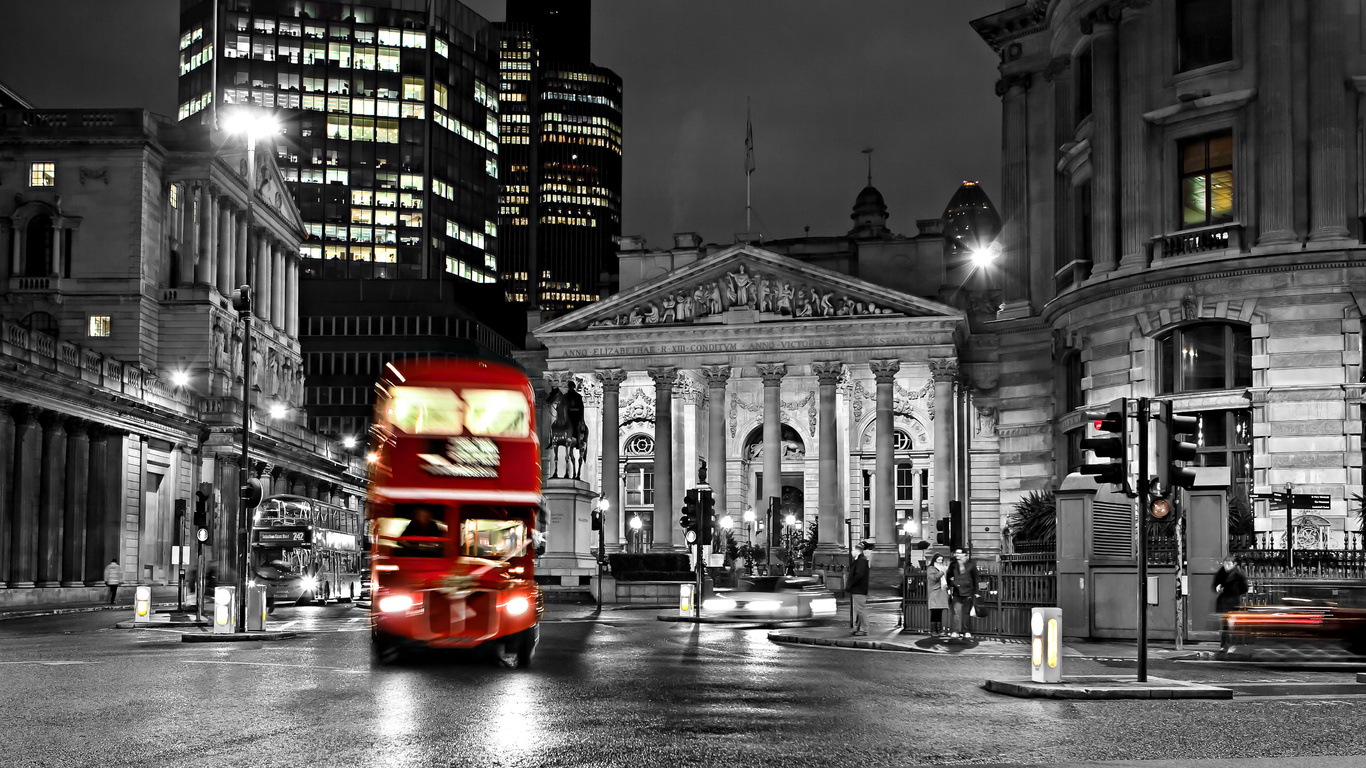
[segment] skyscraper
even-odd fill
[[[283,122],[277,158],[310,235],[302,253],[305,277],[380,278],[440,278],[447,274],[475,283],[494,283],[498,268],[496,205],[499,168],[498,76],[487,21],[456,0],[372,0],[363,4],[300,0],[182,0],[178,119],[199,119],[240,103],[274,110]]]
[[[539,292],[534,303],[548,310],[568,309],[596,301],[607,274],[615,273],[615,239],[620,235],[622,167],[622,82],[614,72],[590,63],[590,3],[586,0],[508,0],[507,20],[500,27],[499,52],[503,109],[500,134],[503,192],[499,212],[502,275],[508,299],[528,303],[527,273],[539,273]]]

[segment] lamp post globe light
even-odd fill
[[[629,527],[631,530],[631,544],[633,552],[638,552],[640,548],[639,541],[639,537],[642,526],[641,518],[637,515],[633,515],[629,521]]]
[[[252,373],[252,337],[251,316],[253,309],[252,283],[254,274],[253,250],[249,242],[246,249],[246,283],[235,292],[234,305],[243,324],[243,408],[241,456],[239,470],[240,483],[237,567],[236,632],[245,632],[250,539],[253,517],[248,499],[250,476],[250,448]],[[222,127],[229,134],[242,136],[246,145],[247,171],[247,199],[245,227],[249,241],[253,224],[256,183],[255,151],[257,143],[267,135],[278,132],[278,123],[272,114],[256,108],[243,106],[225,114]]]

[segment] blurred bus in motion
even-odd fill
[[[360,597],[363,562],[361,547],[363,519],[361,510],[352,510],[322,501],[294,495],[277,495],[263,499],[256,512],[252,532],[252,551],[254,580],[267,587],[267,600],[271,606],[283,600],[303,604],[315,601],[325,603],[332,599],[350,601]]]
[[[1250,646],[1289,648],[1312,646],[1342,647],[1358,655],[1366,655],[1366,582],[1352,581],[1324,581],[1312,583],[1270,583],[1260,586],[1256,593],[1245,596],[1244,605],[1226,616],[1234,644],[1241,649]]]
[[[534,578],[536,548],[533,544],[541,502],[540,446],[534,423],[534,393],[525,374],[512,365],[481,359],[445,359],[388,363],[378,386],[369,495],[373,650],[379,663],[392,662],[405,647],[489,648],[508,664],[529,665],[538,640],[544,597]]]

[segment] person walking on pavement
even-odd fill
[[[122,581],[122,570],[117,559],[113,559],[106,567],[104,571],[104,579],[105,583],[109,589],[109,605],[115,605],[118,588]]]
[[[927,601],[930,617],[932,635],[937,636],[944,634],[944,611],[949,609],[947,573],[949,568],[944,554],[936,553],[931,558],[926,571]]]
[[[971,560],[966,550],[959,548],[954,551],[954,562],[950,564],[947,576],[947,580],[953,620],[951,638],[963,637],[971,640],[972,634],[968,631],[967,620],[972,608],[977,587],[977,568],[975,562]]]
[[[1216,607],[1221,619],[1221,645],[1220,652],[1226,653],[1232,650],[1233,635],[1230,629],[1227,615],[1239,608],[1242,596],[1248,592],[1248,585],[1245,577],[1232,557],[1228,556],[1224,560],[1220,568],[1215,574],[1213,588],[1217,594]]]
[[[851,599],[851,622],[853,629],[852,635],[862,636],[867,634],[867,600],[869,576],[869,563],[865,552],[873,546],[863,540],[856,545],[856,556],[852,563],[850,579],[846,589]]]

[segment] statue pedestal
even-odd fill
[[[563,478],[554,478],[545,481],[543,489],[548,518],[546,522],[546,550],[537,563],[537,576],[553,578],[537,578],[542,584],[559,582],[560,586],[575,587],[588,584],[588,579],[597,575],[597,567],[589,548],[597,544],[591,526],[591,508],[597,496],[585,481]]]

